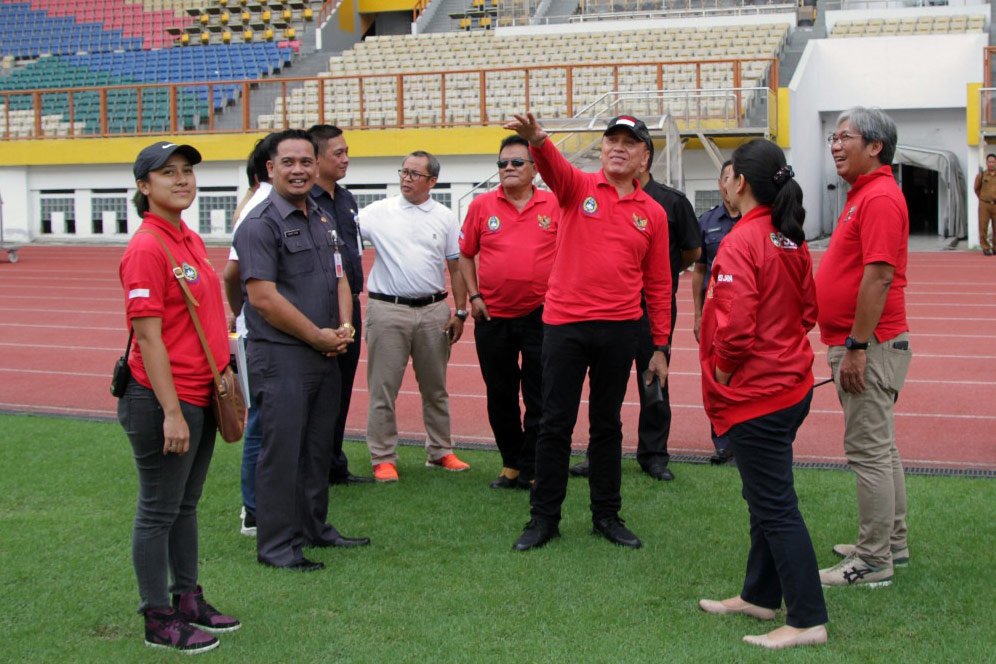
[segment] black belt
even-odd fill
[[[411,307],[422,307],[444,300],[447,296],[447,292],[443,291],[432,295],[416,298],[412,298],[388,295],[374,292],[368,292],[368,296],[372,299],[378,300]]]

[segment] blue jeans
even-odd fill
[[[244,432],[241,471],[241,490],[243,505],[249,513],[255,514],[256,509],[255,494],[255,478],[256,466],[260,451],[262,436],[260,429],[259,409],[251,406],[248,410],[248,418]]]
[[[139,610],[169,608],[169,593],[182,594],[196,591],[198,575],[198,544],[196,508],[204,485],[214,448],[216,433],[215,419],[210,407],[201,407],[180,401],[181,410],[190,432],[190,447],[186,454],[164,454],[164,413],[153,391],[132,379],[118,405],[118,418],[131,443],[139,478],[139,490],[132,542],[132,553],[141,601]],[[168,577],[172,577],[172,585],[168,587]]]

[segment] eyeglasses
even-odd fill
[[[845,132],[838,134],[835,133],[828,136],[827,139],[828,145],[832,146],[837,143],[843,143],[852,139],[862,138],[861,134],[852,134]]]
[[[527,163],[534,163],[533,160],[527,159],[522,159],[517,158],[509,160],[498,160],[497,165],[499,169],[504,169],[510,164],[515,168],[519,168],[523,167]]]
[[[408,169],[401,169],[397,171],[399,175],[402,180],[409,179],[416,181],[420,178],[424,178],[428,179],[433,176],[428,174],[415,171]]]

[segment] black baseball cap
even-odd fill
[[[610,120],[603,136],[608,134],[618,128],[623,128],[627,130],[636,138],[645,144],[648,148],[652,155],[654,151],[653,142],[646,124],[642,121],[632,116],[625,115],[621,115]]]
[[[149,173],[163,166],[175,152],[179,152],[187,157],[191,165],[196,165],[202,161],[201,154],[193,147],[189,145],[184,145],[161,141],[144,148],[136,158],[133,168],[133,172],[136,180],[144,179]]]

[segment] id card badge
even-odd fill
[[[343,268],[342,256],[338,249],[334,250],[334,259],[335,273],[337,278],[342,278],[344,273]]]

